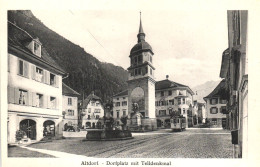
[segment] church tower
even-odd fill
[[[152,125],[156,128],[155,102],[155,88],[154,71],[155,69],[153,65],[153,56],[154,54],[151,46],[145,40],[145,34],[143,30],[141,16],[140,12],[140,21],[139,32],[137,36],[138,40],[136,45],[131,49],[130,54],[130,66],[128,69],[129,76],[128,77],[128,110],[132,119],[136,114],[133,110],[132,104],[137,103],[139,107],[139,111],[141,115],[142,119],[142,124],[148,125]]]

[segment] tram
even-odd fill
[[[177,130],[181,131],[185,130],[186,126],[186,118],[184,117],[174,117],[176,118],[172,118],[170,121],[171,125],[171,129],[174,131]]]

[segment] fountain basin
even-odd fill
[[[107,141],[116,140],[122,140],[133,139],[131,131],[127,130],[105,130],[99,129],[101,130],[92,130],[87,132],[86,139],[84,140],[89,141],[104,141],[109,140]]]

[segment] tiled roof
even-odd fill
[[[8,21],[8,45],[12,46],[16,48],[25,52],[33,57],[33,58],[38,59],[39,59],[49,65],[59,70],[64,73],[66,72],[52,59],[52,58],[48,53],[46,49],[42,46],[41,53],[41,57],[39,57],[33,54],[31,50],[26,47],[26,44],[30,43],[33,39],[37,39],[33,37],[28,33],[22,29],[12,23]]]
[[[83,101],[83,105],[82,108],[87,108],[87,106],[91,100],[97,101],[98,99],[101,103],[102,102],[101,98],[95,95],[94,94],[93,92],[92,94],[91,94]]]
[[[164,80],[163,80],[156,82],[155,86],[155,90],[159,90],[171,88],[187,88],[193,96],[194,92],[189,88],[190,87],[176,82],[171,81],[171,80],[166,79]]]
[[[226,86],[226,81],[224,78],[216,87],[209,95],[203,98],[205,100],[206,98],[219,97],[224,98],[222,99],[227,99],[228,92]]]
[[[156,90],[166,89],[168,88],[183,87],[189,87],[185,85],[184,85],[171,81],[167,79],[165,80],[164,80],[156,82],[155,87]]]
[[[62,93],[63,95],[74,96],[80,96],[80,94],[68,86],[64,83],[62,83]]]
[[[124,91],[118,93],[113,96],[113,97],[120,96],[127,96],[128,94],[128,90],[124,90]]]

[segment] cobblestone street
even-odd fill
[[[232,151],[231,136],[229,131],[212,129],[188,129],[183,132],[172,132],[169,130],[163,130],[146,133],[133,133],[134,139],[130,140],[116,141],[83,141],[79,139],[74,139],[56,140],[52,142],[48,143],[42,143],[30,145],[29,147],[43,149],[58,151],[63,152],[80,155],[84,155],[89,157],[116,158],[186,158],[232,158]],[[13,155],[17,148],[9,148],[9,156]]]

